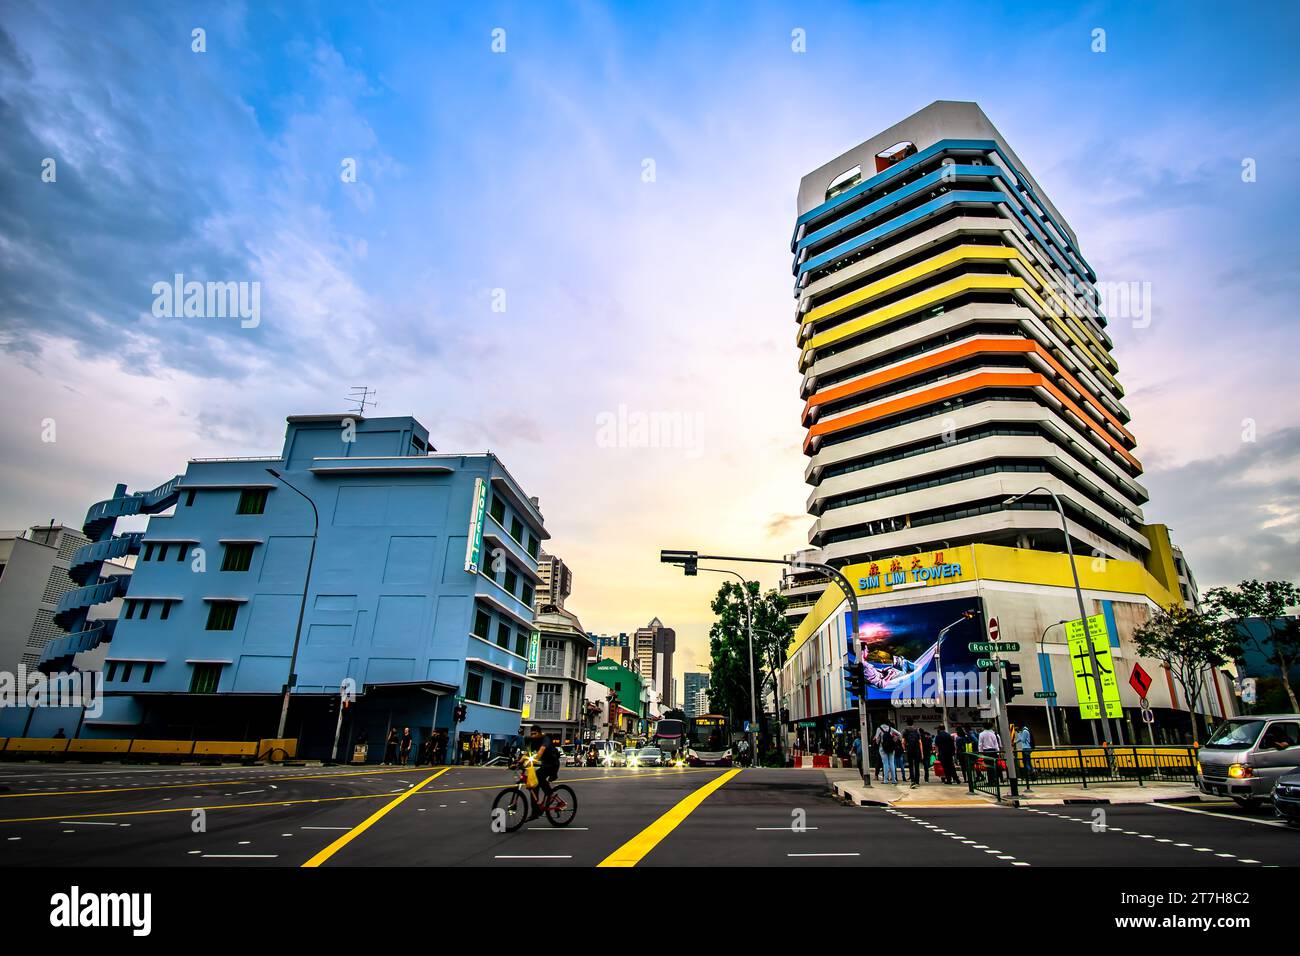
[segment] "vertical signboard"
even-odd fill
[[[1103,614],[1087,617],[1087,637],[1085,637],[1083,621],[1074,620],[1067,623],[1066,630],[1081,717],[1085,719],[1101,719],[1101,709],[1097,701],[1096,686],[1092,672],[1092,664],[1086,641],[1090,638],[1101,673],[1102,693],[1107,717],[1123,717],[1107,626]]]
[[[467,572],[478,574],[482,550],[487,497],[487,483],[481,478],[475,478],[473,498],[470,516],[464,568]]]
[[[530,673],[536,673],[539,666],[540,638],[540,632],[535,630],[531,632],[529,644],[527,671]]]

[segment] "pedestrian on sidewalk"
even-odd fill
[[[390,765],[396,761],[398,744],[398,733],[396,727],[391,727],[387,735],[383,765],[386,766]]]
[[[404,728],[402,736],[399,743],[400,762],[403,767],[409,765],[410,756],[413,744],[413,739],[409,726]]]
[[[865,777],[865,770],[862,761],[862,746],[861,735],[853,737],[852,746],[854,765],[860,771],[862,776]]]
[[[979,734],[978,741],[979,750],[985,759],[986,763],[990,763],[990,770],[996,781],[1001,783],[1001,769],[999,763],[1001,758],[1002,746],[999,735],[989,725]]]
[[[881,760],[882,768],[882,782],[889,783],[898,783],[896,758],[899,748],[899,736],[887,722],[883,720],[874,737]]]
[[[922,766],[924,773],[925,782],[928,783],[930,775],[930,768],[933,758],[933,739],[929,731],[922,728],[920,732],[921,733],[922,755]]]
[[[1030,729],[1026,725],[1019,728],[1015,737],[1015,746],[1019,754],[1024,778],[1028,783],[1034,775],[1031,753],[1033,745]]]
[[[912,788],[919,788],[922,757],[922,740],[920,731],[914,724],[913,718],[908,717],[906,721],[902,736],[907,762],[909,780]]]
[[[958,775],[956,753],[957,747],[954,735],[942,728],[936,728],[934,739],[937,762],[943,766],[943,784],[950,784],[961,781]]]

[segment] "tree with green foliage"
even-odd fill
[[[1199,740],[1198,707],[1208,670],[1223,665],[1229,658],[1226,630],[1210,615],[1173,602],[1166,608],[1159,609],[1135,631],[1133,639],[1139,654],[1162,662],[1182,688],[1191,714],[1193,740]]]
[[[1223,587],[1213,589],[1205,595],[1208,610],[1226,626],[1230,657],[1240,661],[1248,648],[1256,650],[1269,663],[1279,669],[1281,683],[1293,712],[1300,712],[1289,674],[1300,662],[1300,623],[1285,615],[1288,610],[1300,604],[1300,590],[1291,582],[1246,580],[1234,589]],[[1259,625],[1253,628],[1247,626],[1248,619],[1258,619]]]
[[[757,582],[747,582],[749,608],[740,582],[724,582],[711,604],[716,619],[710,629],[711,658],[709,698],[714,709],[727,714],[735,724],[747,719],[750,711],[749,651],[746,625],[748,612],[753,614],[752,620],[755,685],[760,705],[769,690],[776,702],[779,671],[785,662],[793,628],[785,613],[787,601],[776,591],[761,592]]]
[[[685,721],[686,717],[685,712],[679,708],[671,708],[663,713],[662,719],[673,719]]]

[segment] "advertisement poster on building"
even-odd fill
[[[975,706],[979,698],[976,656],[967,647],[968,641],[984,633],[982,607],[978,597],[920,603],[860,611],[858,629],[859,659],[864,664],[868,701],[890,701],[901,707],[938,705],[941,686],[947,686],[949,704]],[[938,634],[968,611],[975,613],[969,624],[952,628],[940,647]],[[850,613],[844,612],[845,633],[853,633]],[[941,681],[940,664],[945,679]]]

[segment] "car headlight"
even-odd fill
[[[1228,777],[1236,779],[1243,779],[1253,777],[1253,769],[1247,764],[1234,763],[1229,766],[1228,771]]]

